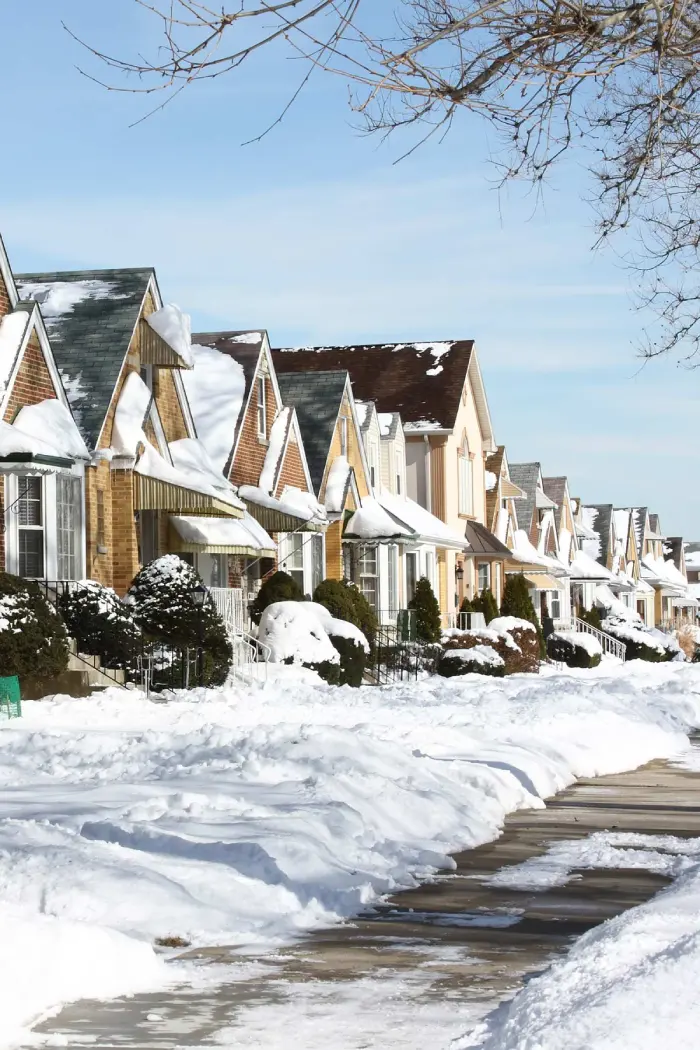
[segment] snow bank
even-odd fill
[[[667,1050],[694,1050],[700,1029],[700,989],[697,978],[700,971],[700,865],[696,864],[684,876],[646,904],[629,911],[587,933],[543,975],[531,980],[512,1002],[498,1010],[474,1032],[453,1043],[453,1050],[479,1046],[483,1050]]]
[[[467,663],[474,663],[482,666],[501,667],[505,667],[505,662],[499,654],[491,647],[487,645],[477,645],[467,649],[453,649],[447,650],[444,654],[443,659]]]
[[[164,962],[148,944],[104,927],[45,915],[19,916],[0,904],[0,986],[2,990],[0,1017],[0,1047],[30,1041],[29,1027],[59,1009],[63,1003],[80,998],[103,999],[166,987],[171,979]]]
[[[492,619],[489,623],[489,629],[499,632],[507,632],[515,630],[521,630],[535,632],[536,628],[530,621],[520,618],[512,616],[502,616]]]
[[[146,946],[157,937],[180,936],[198,945],[275,945],[311,928],[350,916],[380,895],[413,885],[439,867],[450,867],[449,853],[494,839],[507,812],[537,805],[577,777],[609,773],[682,751],[688,726],[700,724],[700,666],[688,664],[634,662],[618,668],[493,678],[432,678],[381,689],[336,688],[301,680],[296,669],[273,665],[277,673],[268,685],[195,690],[174,694],[168,703],[150,703],[137,691],[111,690],[87,699],[56,698],[24,705],[24,719],[0,722],[0,897],[3,913],[36,927],[47,921],[77,924],[83,932],[85,965],[45,953],[56,983],[35,979],[43,964],[40,940],[31,951],[33,971],[24,994],[38,997],[12,1013],[15,1028],[63,999],[128,991],[137,978],[156,987],[162,977]],[[583,990],[567,983],[552,1026],[565,1024],[566,1001]],[[698,985],[683,973],[678,987],[688,999]],[[620,982],[635,964],[628,953],[626,965],[613,970]],[[492,1047],[534,1047],[536,1043],[492,1042]],[[17,956],[20,937],[0,937]],[[92,956],[86,944],[90,943],[113,946]],[[574,1050],[586,1043],[548,1044]],[[645,1045],[630,1038],[624,1050]],[[605,971],[589,979],[605,982]]]

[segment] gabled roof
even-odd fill
[[[52,350],[77,423],[89,447],[97,447],[102,428],[147,291],[152,281],[155,290],[155,274],[152,268],[132,269],[88,270],[34,273],[14,275],[20,297],[37,301],[50,338]]]
[[[480,555],[490,557],[511,558],[511,550],[483,525],[475,521],[467,521],[465,531],[466,540],[469,545],[468,554],[473,555]]]
[[[279,375],[278,380],[283,403],[293,406],[296,411],[314,491],[320,492],[327,460],[348,377],[347,371],[321,371],[313,373]]]
[[[660,519],[658,514],[650,513],[649,516],[649,523],[650,531],[655,535],[661,535],[660,524]]]
[[[647,530],[648,514],[648,507],[638,507],[636,508],[630,508],[631,517],[635,535],[635,541],[638,559],[641,559],[643,552],[643,546],[645,535]]]
[[[390,343],[327,347],[311,347],[276,349],[273,353],[278,374],[327,371],[340,369],[349,371],[355,396],[363,400],[374,400],[379,413],[399,411],[406,429],[428,433],[432,430],[450,430],[454,428],[464,385],[471,362],[475,361],[475,396],[486,437],[492,441],[489,417],[472,339],[418,343]]]
[[[681,571],[683,570],[683,558],[684,546],[682,537],[667,537],[664,541],[664,557],[672,560],[675,567]]]
[[[566,499],[567,491],[567,478],[565,477],[557,477],[543,478],[542,483],[545,494],[555,503],[554,514],[555,525],[558,533],[561,527],[561,519],[563,506]]]
[[[505,445],[497,446],[496,451],[492,453],[486,458],[485,465],[485,470],[495,475],[499,482],[490,490],[487,486],[486,495],[486,520],[487,526],[491,529],[495,528],[498,511],[500,507],[500,478],[505,454]]]
[[[610,541],[611,522],[613,513],[613,505],[587,505],[582,509],[597,512],[591,516],[590,527],[596,532],[599,538],[599,553],[597,559],[602,565],[607,565],[609,551]]]
[[[522,489],[526,493],[525,498],[515,501],[514,505],[518,529],[524,530],[529,536],[536,508],[537,485],[540,475],[540,464],[536,462],[529,463],[509,464],[509,473],[511,481]]]

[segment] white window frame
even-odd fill
[[[473,462],[469,451],[468,444],[465,437],[458,458],[458,511],[460,515],[472,516],[474,504],[473,493]]]
[[[477,588],[480,595],[483,590],[487,590],[491,588],[491,579],[490,564],[487,562],[477,562]],[[482,582],[482,570],[485,569],[485,583]]]
[[[58,546],[56,480],[57,473],[36,475],[41,480],[44,542],[44,572],[43,579],[58,580]],[[10,474],[5,476],[6,571],[19,576],[19,528],[18,515],[9,510],[22,491],[21,480],[26,474]],[[75,579],[79,580],[85,578],[85,504],[84,469],[82,464],[76,464],[68,473],[81,481],[77,505],[75,567]]]
[[[562,610],[562,592],[557,589],[548,592],[548,605],[551,617],[555,621],[561,620]],[[557,610],[555,613],[555,601]]]
[[[258,375],[256,380],[257,386],[257,418],[258,436],[262,438],[267,438],[266,400],[266,383],[264,375]]]
[[[378,545],[371,544],[360,548],[358,562],[358,570],[359,588],[377,613],[380,609],[381,604],[380,597],[380,561]],[[369,587],[369,594],[365,588],[364,580],[373,581],[373,585]],[[368,558],[369,560],[370,571],[367,571]],[[373,566],[374,571],[370,570]]]

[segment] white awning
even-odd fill
[[[276,544],[259,523],[246,512],[242,518],[235,519],[214,517],[171,515],[169,519],[174,531],[173,544],[177,551],[196,553],[225,553],[263,557],[274,557]]]
[[[362,501],[362,505],[352,516],[346,524],[343,535],[343,540],[357,540],[362,542],[377,543],[417,542],[418,538],[415,533],[386,510],[376,499],[368,497]]]
[[[378,501],[385,510],[411,533],[415,535],[417,542],[430,544],[440,548],[468,551],[469,545],[465,536],[461,536],[440,519],[408,497],[401,497],[383,492],[377,496]]]

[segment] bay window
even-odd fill
[[[57,475],[56,480],[56,518],[57,578],[61,580],[76,580],[79,566],[78,546],[80,537],[81,483],[78,477],[67,475]]]
[[[27,578],[42,578],[44,574],[44,503],[42,478],[38,476],[23,476],[18,478],[19,493],[16,506],[18,522],[18,575]]]

